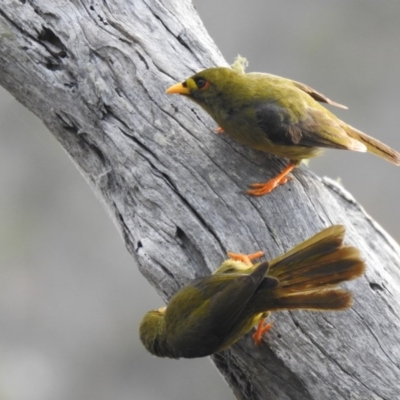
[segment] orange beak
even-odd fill
[[[182,83],[178,83],[168,88],[165,93],[170,94],[177,94],[186,95],[190,94],[190,90],[186,87],[184,87]]]

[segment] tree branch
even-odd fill
[[[348,229],[347,241],[361,249],[368,265],[365,277],[347,285],[355,292],[355,306],[348,311],[336,313],[287,312],[274,314],[271,319],[276,322],[264,345],[255,348],[249,335],[229,350],[211,357],[239,399],[350,399],[392,399],[398,396],[400,348],[398,334],[400,326],[400,247],[370,218],[347,192],[330,180],[321,180],[304,167],[297,169],[291,182],[263,198],[251,198],[244,193],[248,183],[262,180],[280,170],[283,162],[273,157],[250,150],[212,132],[215,125],[200,109],[184,99],[164,95],[165,87],[203,68],[226,63],[208,35],[189,1],[173,0],[163,3],[156,0],[115,1],[3,0],[0,12],[0,83],[44,122],[68,153],[106,206],[142,272],[165,300],[192,278],[209,274],[225,258],[228,250],[244,252],[266,250],[269,258],[275,257],[329,225],[342,222]]]

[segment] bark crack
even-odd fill
[[[141,154],[147,161],[150,165],[153,170],[158,172],[161,176],[176,194],[179,198],[184,206],[191,211],[191,212],[206,230],[211,233],[214,238],[219,245],[222,251],[226,254],[226,250],[218,235],[211,226],[202,216],[190,203],[186,198],[179,190],[174,182],[166,172],[162,171],[151,161],[149,157],[145,155],[146,153],[151,155],[155,160],[160,161],[156,155],[145,145],[141,142],[135,137],[129,134],[120,128],[122,134],[135,142],[145,152]]]

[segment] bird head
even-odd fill
[[[166,340],[164,329],[164,316],[166,311],[166,307],[162,307],[161,309],[149,311],[144,317],[141,322],[139,330],[140,336],[142,342],[145,347],[150,353],[159,357],[163,357],[168,356],[169,352],[166,350],[167,346],[165,342]]]
[[[197,73],[186,80],[169,87],[165,92],[169,94],[178,94],[186,96],[200,105],[213,116],[213,110],[220,104],[226,104],[234,98],[235,88],[237,93],[237,86],[236,84],[243,74],[241,74],[231,68],[219,67],[206,69]]]

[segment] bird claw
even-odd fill
[[[256,346],[260,345],[262,343],[262,339],[263,335],[271,329],[273,325],[273,323],[265,323],[264,325],[265,319],[264,317],[263,319],[261,319],[254,334],[253,333],[252,338]]]
[[[279,175],[269,181],[265,183],[254,183],[250,185],[251,189],[247,190],[247,194],[254,196],[262,196],[269,193],[274,190],[277,186],[282,185],[288,182],[291,178],[286,175],[293,170],[297,165],[291,162]]]
[[[249,186],[253,189],[251,189],[247,190],[247,194],[254,196],[262,196],[272,192],[278,185],[286,183],[287,179],[282,179],[284,180],[280,181],[275,178],[271,180],[265,183],[254,183]]]
[[[218,134],[223,134],[224,132],[223,128],[222,127],[218,127],[212,131],[215,133]]]
[[[229,252],[227,253],[229,257],[230,258],[237,261],[241,261],[250,267],[253,266],[252,260],[258,258],[262,257],[264,254],[264,252],[260,251],[259,252],[248,254],[247,255],[239,253],[235,253]]]

